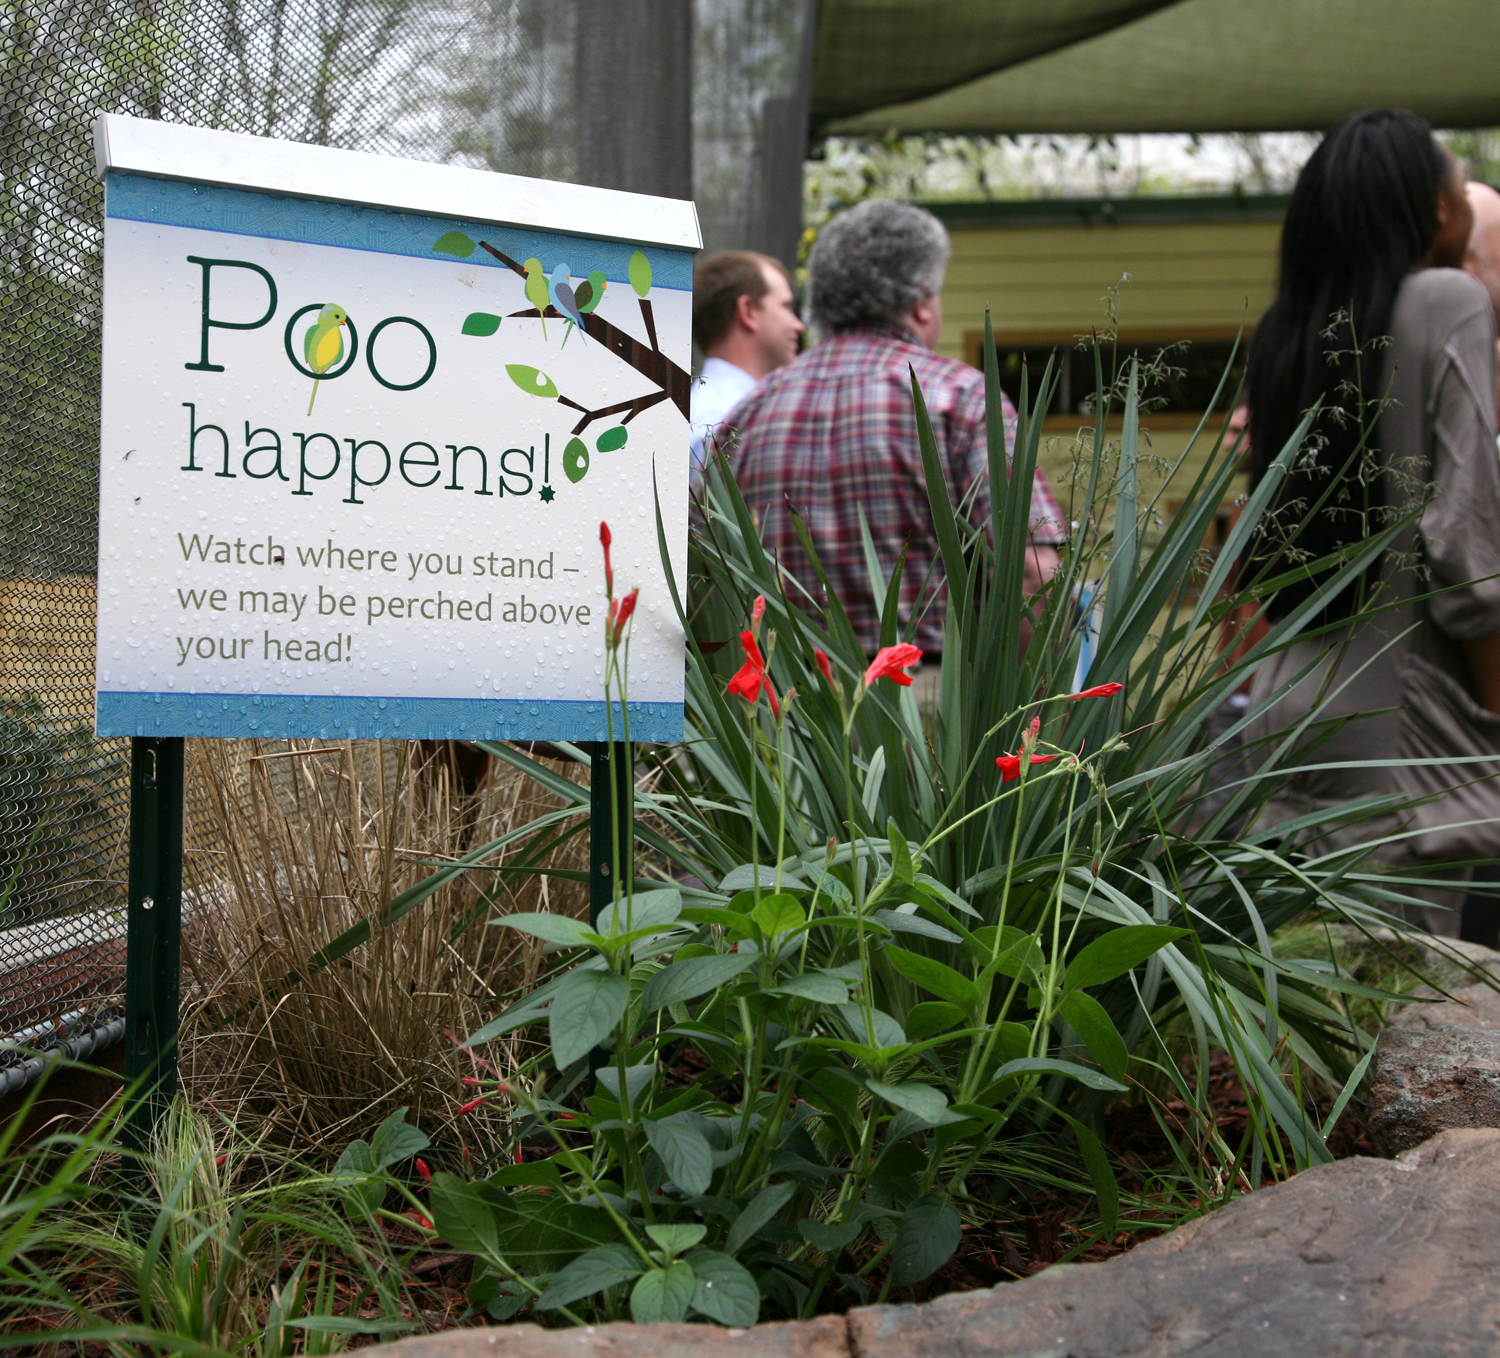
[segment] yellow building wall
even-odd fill
[[[1033,340],[1057,343],[1103,322],[1106,291],[1129,272],[1118,303],[1122,337],[1153,341],[1232,338],[1243,323],[1252,327],[1274,295],[1280,222],[1273,220],[1142,223],[949,225],[952,253],[943,294],[944,320],[938,350],[960,360],[970,356],[965,336],[982,331],[986,304],[1001,343]]]

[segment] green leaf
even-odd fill
[[[538,1309],[553,1309],[565,1306],[607,1288],[639,1276],[644,1270],[639,1257],[623,1244],[607,1244],[589,1251],[568,1264],[554,1276],[536,1303]]]
[[[1056,1058],[1022,1058],[1005,1063],[995,1071],[993,1081],[997,1082],[1028,1073],[1052,1073],[1066,1075],[1093,1089],[1124,1092],[1128,1087],[1101,1073],[1067,1060]]]
[[[917,873],[914,880],[915,884],[922,888],[959,913],[974,918],[981,918],[980,913],[940,881],[928,875]]]
[[[1119,1211],[1119,1188],[1105,1149],[1091,1130],[1073,1117],[1062,1114],[1076,1134],[1081,1155],[1088,1170],[1098,1198],[1103,1226],[1103,1234],[1106,1240],[1113,1236],[1117,1228]]]
[[[924,1002],[913,1007],[906,1017],[905,1026],[908,1037],[914,1042],[919,1042],[955,1027],[966,1019],[965,1011],[958,1006],[947,1002]]]
[[[695,1284],[691,1306],[699,1313],[726,1326],[744,1328],[754,1325],[760,1316],[760,1290],[753,1275],[728,1254],[706,1250],[695,1253],[689,1261],[695,1277]]]
[[[871,1025],[876,1045],[881,1048],[891,1048],[905,1045],[907,1038],[900,1024],[892,1016],[875,1007],[871,1012]],[[868,1040],[869,1033],[866,1028],[864,1012],[858,1004],[850,1003],[840,1007],[840,1012],[860,1040]]]
[[[650,1085],[657,1072],[655,1064],[647,1064],[627,1066],[625,1073],[626,1079],[626,1090],[633,1106],[641,1091]],[[620,1101],[619,1072],[617,1067],[610,1065],[600,1068],[595,1074],[596,1081],[615,1101]]]
[[[894,1285],[901,1287],[910,1286],[932,1275],[950,1259],[961,1241],[961,1221],[957,1210],[944,1196],[933,1194],[919,1198],[908,1207],[903,1217],[891,1255],[891,1266]]]
[[[896,1107],[910,1112],[930,1124],[937,1124],[947,1109],[947,1100],[943,1093],[934,1087],[916,1082],[904,1082],[898,1085],[890,1085],[870,1079],[866,1084],[869,1091]]]
[[[361,1214],[356,1209],[355,1202],[362,1204],[366,1211],[373,1212],[380,1207],[388,1191],[389,1181],[378,1172],[368,1143],[360,1138],[351,1143],[342,1154],[334,1167],[333,1175],[354,1201],[346,1206],[352,1219],[358,1219]]]
[[[754,966],[759,959],[756,953],[746,952],[692,958],[670,964],[650,977],[641,993],[641,1011],[649,1013],[674,1003],[686,1002],[718,988]]]
[[[586,935],[590,932],[587,925],[573,917],[544,913],[520,912],[497,917],[490,921],[491,925],[513,928],[552,943],[573,947],[586,946]]]
[[[472,1186],[451,1174],[440,1171],[433,1176],[428,1195],[429,1206],[435,1228],[449,1246],[463,1253],[492,1257],[497,1251],[497,1227],[492,1209]]]
[[[887,910],[877,910],[871,918],[893,931],[908,933],[949,943],[958,944],[962,942],[961,937],[951,931],[912,914],[908,914]]]
[[[747,1204],[728,1232],[724,1248],[732,1254],[738,1253],[786,1204],[795,1195],[796,1185],[790,1181],[766,1186]]]
[[[1103,1069],[1116,1080],[1123,1080],[1128,1063],[1128,1054],[1125,1044],[1106,1011],[1096,998],[1082,991],[1074,991],[1065,996],[1058,1010],[1059,1015],[1075,1030]]]
[[[892,864],[892,872],[897,880],[910,884],[915,881],[915,867],[908,843],[893,818],[888,819],[887,832]]]
[[[707,1228],[700,1224],[677,1224],[673,1225],[654,1225],[646,1227],[646,1234],[668,1257],[675,1257],[699,1244],[707,1234]]]
[[[774,889],[776,878],[776,867],[772,865],[744,863],[734,868],[721,880],[718,890],[731,896],[756,886],[757,881],[762,892],[769,892]],[[805,888],[809,885],[799,873],[784,865],[782,872],[782,887]]]
[[[577,484],[587,475],[590,465],[590,456],[587,446],[580,438],[572,437],[566,445],[563,454],[562,463],[564,472],[570,483]]]
[[[647,928],[670,926],[676,922],[682,911],[681,892],[675,888],[637,892],[630,897],[607,907],[600,912],[596,926],[597,932],[608,935],[615,927],[618,920],[618,932],[623,934]]]
[[[694,1196],[705,1194],[709,1191],[713,1168],[711,1147],[705,1137],[691,1126],[644,1119],[642,1125],[650,1145],[662,1162],[668,1176],[683,1191]]]
[[[556,990],[549,1018],[549,1038],[558,1070],[563,1070],[607,1038],[624,1014],[629,1000],[630,983],[622,976],[607,972],[576,969],[563,977]]]
[[[432,248],[434,252],[446,253],[461,258],[469,258],[476,248],[476,243],[462,232],[450,231],[441,236]]]
[[[371,1139],[370,1156],[375,1169],[385,1169],[426,1149],[430,1144],[428,1137],[417,1128],[405,1123],[408,1107],[402,1107],[391,1113],[381,1124]]]
[[[751,918],[759,926],[765,938],[774,939],[803,925],[806,919],[805,913],[796,898],[787,892],[764,896],[751,913]]]
[[[493,1272],[486,1271],[474,1279],[466,1290],[466,1297],[471,1307],[484,1310],[490,1318],[499,1322],[510,1320],[527,1303],[531,1294],[522,1286]]]
[[[609,452],[617,450],[626,444],[628,437],[628,430],[623,426],[616,426],[602,432],[596,441],[596,449],[600,452]]]
[[[1066,971],[1065,988],[1070,991],[1104,983],[1126,973],[1168,944],[1190,932],[1184,929],[1160,925],[1129,925],[1116,928],[1089,943],[1070,962]]]
[[[888,946],[885,953],[892,965],[899,973],[931,993],[960,1007],[965,1013],[975,1014],[981,1005],[982,999],[979,987],[955,970],[936,960],[896,946]]]
[[[500,327],[502,318],[498,315],[481,312],[473,312],[468,315],[463,324],[461,333],[468,336],[485,337],[494,335]]]
[[[551,379],[534,367],[518,364],[507,364],[506,371],[511,379],[520,389],[528,394],[548,399],[556,399],[559,393],[557,388]]]
[[[681,1322],[693,1300],[696,1283],[694,1270],[688,1263],[680,1261],[663,1270],[654,1270],[641,1277],[632,1290],[630,1301],[632,1319],[639,1324],[658,1322]]]
[[[644,299],[652,289],[653,273],[649,259],[641,250],[635,250],[628,263],[628,275],[631,285],[637,294]]]
[[[820,1253],[834,1255],[856,1239],[865,1228],[865,1223],[857,1221],[835,1224],[804,1219],[798,1222],[798,1231]]]
[[[846,984],[837,978],[820,973],[811,972],[784,978],[775,986],[762,993],[791,996],[825,1004],[845,1004],[848,1000],[848,990]]]

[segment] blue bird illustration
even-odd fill
[[[573,289],[569,283],[570,275],[568,265],[564,263],[557,266],[550,279],[550,289],[552,301],[557,310],[567,316],[570,321],[568,334],[575,325],[582,335],[585,329],[581,311]],[[564,335],[564,345],[568,335]]]

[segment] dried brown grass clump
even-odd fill
[[[584,886],[528,873],[467,872],[393,924],[377,924],[389,902],[433,872],[436,861],[456,858],[561,806],[557,798],[497,760],[476,783],[473,770],[403,742],[205,741],[190,746],[183,964],[196,988],[184,1014],[181,1061],[185,1090],[234,1120],[241,1133],[309,1156],[334,1155],[404,1104],[443,1156],[469,1146],[481,1158],[493,1150],[499,1128],[484,1108],[458,1120],[466,1093],[459,1076],[476,1072],[445,1033],[462,1038],[493,1016],[506,994],[535,980],[539,945],[486,924],[497,913],[526,909],[583,914]],[[327,966],[308,966],[329,944],[363,921],[371,922],[370,940]],[[583,832],[551,852],[550,867],[586,867],[588,836]],[[498,865],[524,860],[527,835],[485,861]],[[503,1044],[490,1044],[487,1056],[504,1060]]]

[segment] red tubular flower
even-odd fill
[[[747,630],[741,633],[741,642],[747,661],[726,686],[726,692],[739,695],[752,705],[757,702],[762,684],[765,683],[765,662],[753,633]]]
[[[416,1166],[425,1183],[430,1185],[432,1181],[432,1173],[428,1165],[419,1157],[416,1161]]]
[[[461,1083],[468,1086],[482,1086],[482,1081],[473,1077],[465,1076],[461,1078]]]
[[[903,671],[908,667],[919,662],[922,657],[922,651],[914,645],[903,643],[884,648],[879,651],[867,670],[864,679],[866,689],[880,678],[887,677],[900,686],[909,687],[913,679]]]
[[[607,595],[612,597],[613,591],[613,577],[610,550],[612,543],[612,535],[606,521],[601,521],[600,530],[600,540],[603,548],[604,556]]]
[[[831,669],[829,658],[821,649],[815,649],[814,655],[818,668],[831,689],[837,689]]]
[[[514,1150],[513,1157],[514,1163],[518,1165],[522,1163],[522,1153],[521,1149],[518,1145]]]
[[[480,1096],[461,1106],[458,1110],[458,1115],[464,1115],[488,1101],[486,1096]]]
[[[1075,701],[1080,699],[1112,696],[1124,690],[1124,684],[1117,682],[1109,682],[1065,697],[1063,701]]]
[[[222,1167],[227,1159],[227,1154],[223,1154],[215,1158],[214,1163],[216,1167]]]
[[[781,716],[780,705],[776,694],[769,680],[767,678],[764,682],[764,686],[773,714],[773,718],[779,721]]]
[[[417,1223],[424,1229],[430,1231],[435,1230],[432,1222],[425,1215],[417,1214]]]
[[[759,594],[756,598],[752,607],[751,626],[752,632],[758,637],[761,623],[764,616],[766,605],[764,596]]]
[[[1039,764],[1054,761],[1059,756],[1029,755],[1029,756],[1005,754],[996,758],[997,767],[1001,770],[1003,782],[1009,782],[1019,777],[1021,771],[1023,756],[1028,764]]]

